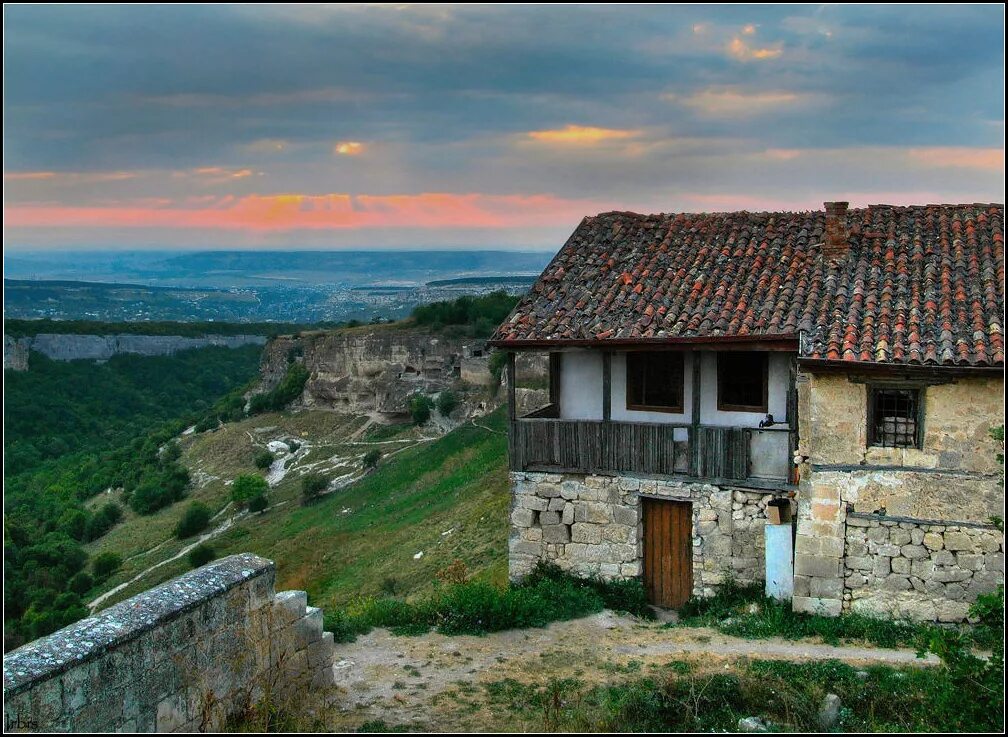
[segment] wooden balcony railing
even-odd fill
[[[623,472],[751,483],[757,486],[779,487],[790,483],[792,447],[789,430],[680,424],[638,423],[553,419],[536,412],[536,416],[519,418],[511,422],[510,455],[512,470],[532,470],[589,473],[616,473]]]

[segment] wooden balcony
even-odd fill
[[[519,471],[555,471],[585,473],[627,473],[676,477],[746,485],[758,488],[790,488],[792,471],[792,432],[787,428],[757,428],[680,424],[638,423],[561,419],[545,416],[549,410],[511,421],[509,438],[511,469]]]

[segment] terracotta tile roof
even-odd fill
[[[825,211],[646,215],[612,212],[585,218],[511,315],[499,326],[491,341],[498,345],[562,344],[616,341],[675,341],[706,338],[785,337],[800,341],[800,354],[808,359],[929,365],[1004,366],[1004,267],[1003,204],[900,206],[881,205],[847,211],[849,254],[835,261],[822,255]]]

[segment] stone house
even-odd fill
[[[1004,424],[1004,260],[1003,205],[873,206],[858,210],[834,201],[820,211],[649,215],[615,212],[585,218],[489,343],[508,353],[512,502],[509,558],[511,578],[519,579],[542,559],[578,574],[615,578],[642,577],[653,602],[676,607],[692,596],[710,596],[725,579],[757,583],[766,577],[764,538],[768,507],[790,506],[794,610],[837,614],[845,610],[917,620],[960,621],[976,596],[1003,583],[1003,444],[990,431]],[[550,397],[544,406],[519,414],[514,401],[514,357],[548,353]]]

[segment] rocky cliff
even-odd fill
[[[238,347],[248,344],[266,344],[266,337],[258,335],[210,335],[199,337],[124,334],[114,335],[40,334],[17,339],[4,335],[4,369],[28,370],[28,351],[37,351],[52,359],[64,361],[81,359],[92,360],[107,360],[115,355],[128,353],[149,356],[174,354],[179,351],[210,346]]]
[[[293,362],[301,362],[310,373],[301,399],[306,406],[327,408],[358,413],[376,411],[387,414],[401,414],[407,411],[408,397],[417,392],[434,394],[446,388],[493,384],[493,379],[488,368],[487,353],[482,339],[451,338],[415,330],[372,329],[305,333],[295,336],[280,336],[269,341],[264,351],[261,366],[261,391],[267,391],[277,386]]]

